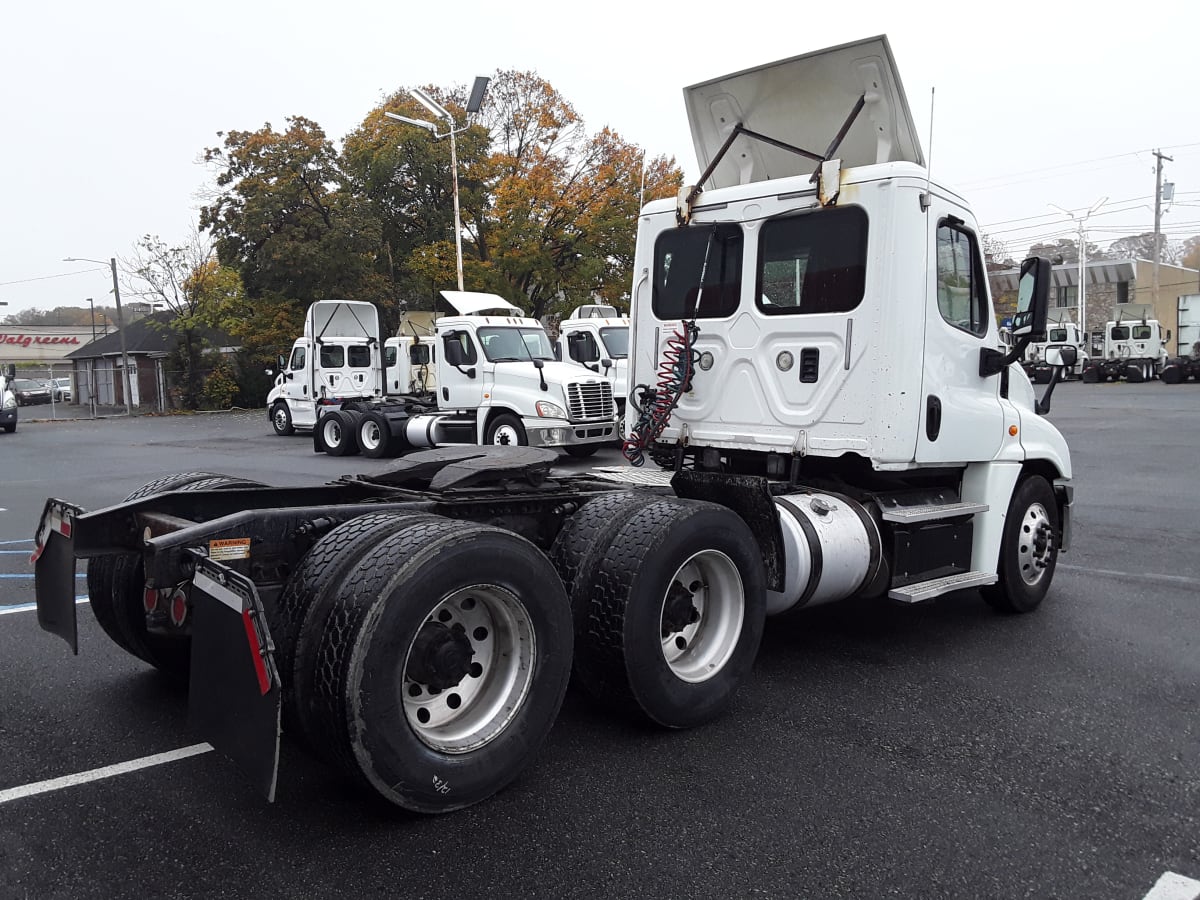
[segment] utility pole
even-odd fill
[[[1154,310],[1157,316],[1160,282],[1161,232],[1162,167],[1163,160],[1173,161],[1173,158],[1166,156],[1156,149],[1153,154],[1156,158],[1156,181],[1154,231],[1154,249],[1152,285]]]

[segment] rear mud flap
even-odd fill
[[[193,581],[193,608],[189,708],[190,727],[240,767],[269,802],[274,800],[279,756],[281,686],[263,606],[252,581],[223,565],[199,555]]]
[[[75,516],[81,512],[81,508],[55,499],[48,499],[36,532],[33,559],[35,566],[35,596],[39,626],[44,630],[65,639],[74,654],[78,656],[78,639],[76,609],[76,571],[73,534]]]

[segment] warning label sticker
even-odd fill
[[[218,561],[250,558],[251,538],[237,538],[235,539],[228,539],[210,540],[209,545],[209,558]]]

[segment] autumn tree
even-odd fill
[[[481,114],[492,138],[494,181],[490,210],[477,235],[481,268],[479,276],[487,287],[524,306],[536,318],[548,312],[562,312],[596,295],[614,302],[630,291],[638,202],[642,189],[644,153],[608,127],[591,136],[572,106],[545,80],[531,72],[497,72]],[[659,157],[646,163],[646,199],[676,192],[683,176],[672,160]]]
[[[1196,269],[1200,269],[1200,236],[1192,236],[1182,242],[1182,248],[1180,265],[1190,268]]]
[[[1078,244],[1076,240],[1068,238],[1061,238],[1051,242],[1042,242],[1033,244],[1028,251],[1028,256],[1041,256],[1049,259],[1055,264],[1061,264],[1078,263],[1079,257]],[[1086,246],[1086,259],[1091,260],[1105,258],[1106,254],[1101,251],[1100,246],[1087,241]]]
[[[223,147],[206,149],[204,159],[216,169],[217,192],[201,210],[200,227],[213,235],[221,264],[238,269],[249,297],[289,300],[304,308],[313,301],[338,298],[377,299],[386,294],[386,286],[374,273],[380,243],[379,226],[359,195],[346,188],[338,153],[318,124],[302,117],[289,117],[287,130],[277,133],[269,123],[257,131],[232,131],[224,135]]]
[[[137,244],[132,256],[121,260],[127,292],[169,313],[171,317],[160,325],[178,336],[178,348],[174,356],[176,372],[181,384],[181,402],[187,408],[198,408],[203,397],[205,368],[203,358],[206,347],[205,333],[215,329],[223,331],[232,312],[242,307],[244,295],[241,279],[236,271],[219,263],[209,237],[199,232],[192,232],[187,240],[177,245],[169,245],[157,236],[146,235]]]
[[[1109,255],[1115,258],[1135,258],[1153,261],[1155,240],[1153,231],[1117,239],[1109,245]],[[1160,254],[1159,259],[1161,263],[1174,265],[1180,263],[1184,254],[1184,245],[1178,242],[1170,241],[1164,236],[1160,235]]]

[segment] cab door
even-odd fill
[[[1000,401],[1000,375],[980,376],[980,350],[999,347],[998,331],[992,311],[978,237],[968,221],[968,213],[934,195],[929,215],[928,266],[921,408],[922,416],[916,451],[917,462],[952,463],[992,460],[1001,448],[1005,426],[1005,413]]]
[[[306,428],[314,427],[316,420],[316,414],[311,382],[311,347],[307,338],[295,341],[287,366],[281,376],[280,391],[287,404],[294,426]]]
[[[484,375],[481,357],[472,331],[464,328],[444,331],[441,335],[442,348],[437,360],[438,406],[443,409],[477,409],[482,405],[484,390]]]

